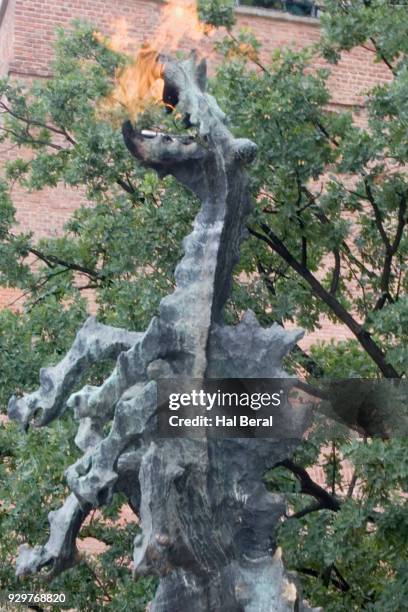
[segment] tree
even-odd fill
[[[406,131],[408,72],[407,15],[403,6],[392,6],[384,0],[341,2],[325,0],[322,40],[314,49],[278,51],[267,66],[260,63],[258,42],[246,32],[235,36],[230,29],[219,49],[225,56],[212,85],[221,106],[228,108],[233,131],[258,143],[259,154],[252,171],[252,193],[257,205],[249,224],[250,238],[244,246],[228,311],[231,322],[251,307],[263,324],[295,320],[309,332],[319,327],[322,315],[345,325],[355,337],[347,342],[314,345],[308,355],[298,347],[286,366],[292,371],[302,367],[309,378],[375,377],[398,378],[406,375],[408,355],[406,202],[408,197]],[[103,117],[97,102],[109,93],[115,68],[127,61],[95,38],[92,26],[80,25],[70,34],[60,32],[52,79],[29,88],[5,81],[1,84],[4,138],[32,153],[7,164],[0,196],[0,281],[25,293],[23,312],[0,312],[1,405],[17,389],[34,388],[40,366],[56,361],[66,349],[85,314],[84,290],[93,289],[100,321],[142,330],[164,294],[171,288],[174,265],[180,254],[180,243],[194,214],[191,196],[169,179],[159,183],[154,175],[134,166],[127,154],[118,128]],[[400,610],[406,600],[407,530],[402,493],[408,489],[405,439],[354,441],[318,428],[293,460],[268,473],[269,486],[287,491],[291,509],[280,535],[287,563],[301,574],[307,597],[329,610],[357,609]],[[65,492],[59,476],[77,452],[67,441],[73,426],[68,411],[60,424],[20,435],[17,447],[10,445],[16,433],[13,423],[2,427],[0,499],[1,534],[10,534],[0,539],[1,577],[10,590],[17,590],[11,561],[17,542],[39,540],[46,524],[44,499],[57,508]],[[139,596],[142,610],[154,587],[153,580],[132,583],[126,566],[135,525],[120,529],[96,517],[84,530],[111,545],[96,568],[86,560],[51,584],[54,591],[67,590],[69,607],[92,610],[108,601],[115,610]],[[329,112],[328,69],[309,69],[316,53],[335,63],[340,53],[363,44],[375,58],[386,65],[392,79],[367,93],[365,121],[357,121],[352,112]],[[37,241],[15,231],[11,189],[17,181],[30,191],[61,182],[77,188],[92,204],[77,209],[60,238]],[[203,18],[231,27],[231,12],[211,2],[202,6]],[[321,462],[331,487],[326,491],[311,480],[305,468]],[[355,469],[351,484],[346,482],[340,466],[345,457]],[[103,370],[94,370],[90,382],[101,380]]]

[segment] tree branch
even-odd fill
[[[284,467],[293,473],[298,480],[301,486],[300,492],[315,498],[317,503],[309,506],[295,514],[286,518],[300,518],[312,512],[325,509],[335,512],[339,511],[343,505],[343,501],[333,494],[331,494],[313,480],[310,476],[306,469],[289,459],[283,461],[278,463],[273,467]],[[367,522],[376,523],[379,517],[381,517],[381,512],[374,511],[365,517]],[[351,488],[350,497],[353,491]],[[356,480],[353,485],[354,490]]]
[[[306,267],[307,265],[307,240],[305,236],[303,235],[302,234],[301,241],[301,262],[302,266]]]
[[[0,127],[0,130],[7,134],[9,134],[20,140],[21,139],[25,138],[25,144],[27,144],[47,146],[56,150],[59,151],[63,150],[63,147],[54,143],[43,140],[35,139],[27,130],[24,136],[19,134],[13,130],[8,128]],[[21,143],[17,143],[18,145]]]
[[[314,195],[306,186],[302,186],[302,190],[306,195],[311,203],[315,208],[313,209],[313,213],[320,222],[325,225],[330,225],[330,221],[326,214],[320,210],[318,210],[318,204]],[[350,248],[345,241],[342,241],[341,246],[342,249],[353,262],[366,274],[371,278],[375,277],[375,274],[367,268],[364,265],[351,251]]]
[[[341,265],[341,261],[339,249],[335,248],[333,252],[335,263],[332,275],[330,290],[330,294],[334,296],[337,292],[339,284],[340,278]]]
[[[351,498],[353,494],[357,481],[357,472],[358,471],[354,470],[349,485],[348,484],[347,495],[346,493],[347,498]]]
[[[133,195],[137,192],[136,191],[128,182],[121,179],[122,178],[117,178],[116,181],[117,184],[126,192],[131,195]]]
[[[310,568],[300,567],[296,567],[294,570],[305,575],[322,579],[322,581],[324,577],[322,573],[316,570]],[[339,590],[342,592],[347,592],[350,590],[350,586],[348,584],[341,581],[335,578],[330,575],[329,581]]]
[[[391,63],[386,57],[380,48],[374,37],[370,37],[370,40],[374,47],[376,51],[385,65],[389,68],[393,75],[396,76],[396,71],[394,67]]]
[[[332,459],[332,473],[331,492],[334,497],[336,494],[336,465],[337,461],[336,454],[336,448],[335,443],[336,442],[332,441],[332,449],[331,453]]]
[[[380,284],[381,291],[381,295],[378,299],[374,308],[374,311],[382,310],[387,300],[391,303],[394,301],[390,292],[390,286],[392,267],[393,258],[399,247],[403,234],[403,230],[405,226],[406,222],[407,199],[405,193],[401,198],[398,213],[398,220],[397,229],[392,244],[387,237],[386,250]]]
[[[368,200],[373,208],[376,225],[381,236],[383,242],[385,246],[387,254],[391,250],[391,245],[388,237],[383,225],[382,215],[380,210],[375,199],[369,182],[367,176],[363,179]]]
[[[301,362],[301,364],[309,374],[315,378],[320,378],[324,377],[324,370],[320,364],[316,362],[312,356],[307,353],[297,343],[292,350],[292,355],[298,356]]]
[[[306,469],[296,464],[291,459],[287,459],[277,464],[277,466],[281,466],[290,470],[296,477],[300,483],[301,487],[301,493],[313,496],[319,503],[321,507],[320,509],[328,509],[335,512],[340,511],[341,503],[336,496],[332,495],[315,482],[311,478]]]
[[[319,130],[329,141],[332,144],[337,148],[341,145],[339,143],[336,139],[336,138],[331,136],[328,131],[322,123],[318,120],[317,120],[313,122]]]
[[[255,54],[246,55],[245,53],[241,52],[241,54],[247,57],[266,74],[270,75],[271,74],[268,70],[257,58]],[[227,33],[236,45],[237,45],[238,49],[240,48],[240,44],[236,37],[232,34],[231,30],[227,29]]]
[[[406,212],[407,214],[407,196],[405,193],[401,198],[398,213],[398,223],[396,233],[393,241],[391,245],[391,251],[393,255],[397,252],[403,235],[403,231],[407,221]]]
[[[300,511],[290,515],[286,515],[287,520],[288,519],[298,519],[303,517],[311,513],[324,509],[326,507],[320,502],[315,502]]]
[[[43,261],[48,267],[52,268],[59,265],[71,270],[80,272],[88,276],[93,279],[97,279],[101,280],[106,277],[100,272],[72,262],[69,262],[57,256],[53,255],[47,255],[35,248],[30,247],[26,250],[34,255]]]
[[[324,371],[322,367],[307,353],[297,344],[292,348],[291,354],[297,356],[301,360],[301,364],[309,374],[315,378],[324,377]],[[261,261],[257,260],[257,269],[268,290],[275,298],[276,292],[273,281],[270,278]],[[283,320],[274,318],[275,322],[284,327]]]
[[[2,107],[6,113],[10,114],[12,117],[25,123],[28,125],[32,125],[34,126],[41,127],[59,135],[63,135],[71,144],[75,145],[76,141],[71,137],[65,129],[59,129],[55,127],[36,120],[31,119],[17,114],[8,107],[3,100],[0,103],[0,107]]]
[[[358,341],[376,364],[386,378],[399,378],[397,371],[386,361],[384,353],[374,341],[369,332],[364,329],[342,305],[337,299],[326,290],[312,273],[305,267],[291,254],[283,243],[273,231],[266,224],[262,223],[261,228],[264,233],[262,234],[252,228],[248,227],[249,232],[254,236],[263,241],[275,252],[281,257],[307,282],[311,289],[313,294],[324,302],[332,311],[350,330],[355,336]]]

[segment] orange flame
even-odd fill
[[[203,36],[212,34],[214,30],[213,26],[200,22],[199,19],[196,5],[194,0],[169,0],[163,8],[161,12],[160,21],[151,44],[155,48],[159,50],[175,51],[180,46],[180,42],[184,39],[188,39],[194,41],[200,40]]]
[[[194,0],[168,0],[161,11],[159,24],[151,41],[142,45],[136,53],[134,43],[128,32],[127,25],[123,19],[116,23],[115,32],[108,41],[98,32],[94,33],[95,38],[117,52],[126,53],[132,57],[130,64],[118,70],[115,75],[115,83],[112,93],[104,100],[101,110],[111,112],[120,107],[125,108],[134,121],[139,114],[154,104],[162,104],[164,81],[162,77],[163,71],[163,65],[158,62],[158,56],[161,51],[175,51],[184,39],[198,41],[205,35],[210,35],[215,31],[213,27],[199,21],[197,10]]]
[[[163,66],[157,61],[158,53],[155,49],[147,45],[143,45],[131,63],[123,68],[117,70],[115,77],[115,84],[113,89],[109,96],[103,101],[102,110],[110,112],[115,110],[119,107],[125,108],[129,115],[133,120],[148,107],[161,102],[163,95],[164,82],[162,78],[162,74]]]

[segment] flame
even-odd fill
[[[127,21],[123,18],[113,21],[113,33],[108,40],[101,32],[94,32],[94,37],[101,43],[106,45],[111,50],[121,53],[128,53],[134,46],[134,40],[129,36]]]
[[[158,62],[158,52],[153,48],[147,45],[143,45],[131,63],[123,68],[117,70],[115,77],[115,82],[113,90],[104,100],[101,106],[102,110],[111,113],[119,107],[124,108],[133,120],[148,107],[161,102],[163,97],[164,81],[162,77],[163,65]]]
[[[214,27],[208,24],[201,23],[199,19],[196,5],[193,0],[168,0],[164,6],[161,12],[159,25],[152,41],[152,46],[160,51],[174,51],[179,48],[181,41],[186,38],[193,41],[198,41],[205,35],[211,35],[214,31]]]
[[[168,0],[161,11],[159,23],[151,40],[145,43],[136,51],[134,42],[128,31],[128,27],[124,19],[116,21],[114,34],[107,40],[99,31],[94,33],[94,38],[114,51],[127,54],[131,59],[129,64],[116,71],[114,88],[111,93],[101,104],[102,111],[111,113],[119,107],[125,108],[132,120],[152,105],[162,103],[164,85],[163,74],[163,65],[157,60],[161,51],[171,52],[179,48],[181,42],[186,39],[198,42],[204,35],[209,36],[213,34],[215,28],[199,21],[195,0]]]

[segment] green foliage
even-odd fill
[[[319,49],[296,51],[289,49],[275,52],[270,63],[259,71],[252,68],[260,65],[257,45],[246,32],[237,38],[228,38],[219,48],[226,60],[219,69],[213,92],[229,112],[232,130],[254,140],[260,149],[251,173],[252,191],[257,203],[251,222],[252,238],[244,246],[240,269],[249,279],[242,303],[230,305],[237,312],[248,306],[265,314],[265,304],[269,302],[275,321],[295,320],[309,331],[320,327],[322,314],[334,321],[341,320],[354,334],[359,321],[372,342],[386,355],[385,359],[374,359],[374,365],[384,374],[387,370],[387,363],[394,367],[394,377],[404,373],[407,367],[404,339],[391,334],[385,323],[388,309],[406,313],[404,294],[407,288],[407,241],[406,226],[408,186],[407,177],[406,121],[408,76],[401,53],[395,78],[367,93],[367,122],[360,121],[349,111],[332,113],[326,108],[331,96],[327,86],[328,70],[309,68],[313,54],[326,50],[330,34],[328,30]],[[372,355],[357,336],[363,361]],[[344,372],[350,372],[350,363],[344,363]],[[243,295],[241,290],[235,289],[234,297]]]
[[[236,320],[243,309],[251,307],[264,324],[292,320],[312,331],[325,325],[324,317],[347,324],[346,312],[358,321],[398,374],[405,374],[408,366],[406,346],[407,288],[407,203],[408,189],[406,135],[407,92],[406,43],[408,12],[375,2],[325,2],[322,42],[314,49],[276,51],[268,65],[260,66],[257,43],[246,33],[226,40],[220,47],[225,57],[212,90],[229,113],[232,130],[255,141],[260,149],[251,173],[253,195],[257,204],[250,223],[252,238],[245,243],[238,271],[244,273],[245,283],[238,277],[229,306],[231,320]],[[338,512],[327,508],[316,492],[305,491],[301,481],[283,467],[268,473],[268,487],[288,494],[290,514],[301,516],[285,520],[278,536],[287,565],[299,572],[307,599],[327,610],[398,610],[406,608],[407,526],[402,516],[407,487],[405,457],[407,449],[406,438],[361,443],[327,426],[324,419],[298,451],[294,461],[301,469],[320,465],[326,478],[328,492],[341,502]],[[315,52],[336,61],[340,53],[362,44],[372,46],[374,55],[394,78],[368,92],[365,121],[353,112],[329,112],[328,71],[309,68]],[[294,361],[310,374],[335,378],[380,377],[382,364],[366,351],[357,337],[346,341],[320,342]],[[291,259],[278,247],[283,244]],[[345,458],[348,471],[340,468]],[[293,368],[293,356],[287,367]]]
[[[235,22],[234,7],[236,3],[232,0],[198,0],[198,12],[201,22],[217,27],[224,27],[228,29],[231,29]]]
[[[406,460],[406,442],[403,438],[386,442],[376,439],[364,444],[357,440],[347,440],[336,445],[337,459],[336,469],[333,470],[333,450],[320,457],[320,463],[326,471],[327,481],[342,501],[341,509],[337,513],[326,510],[311,513],[301,518],[290,518],[283,523],[279,536],[288,565],[299,572],[305,592],[310,600],[330,611],[356,610],[395,611],[404,609],[407,595],[406,580],[408,528],[404,502],[404,495],[407,489],[408,467]],[[292,515],[310,505],[307,496],[301,495],[295,481],[284,472],[270,476],[270,486],[286,491]],[[354,493],[349,492],[339,469],[338,456],[353,465],[356,482]],[[298,459],[306,465],[314,465],[320,448],[314,447],[315,452],[302,452]]]
[[[323,50],[329,60],[336,61],[343,50],[349,50],[362,44],[372,45],[377,62],[383,61],[393,64],[396,71],[402,66],[406,64],[408,48],[408,43],[406,35],[407,11],[407,5],[406,0],[349,0],[345,1],[331,0],[325,0],[325,9],[322,14],[323,36]]]
[[[351,339],[346,341],[336,341],[332,339],[330,342],[323,343],[319,342],[311,347],[310,353],[317,362],[324,364],[324,368],[325,376],[332,379],[353,378],[375,378],[376,374],[375,366],[366,353],[361,350],[357,342]]]
[[[252,308],[262,324],[294,322],[313,332],[329,321],[341,323],[356,335],[351,341],[317,343],[307,354],[294,351],[287,365],[292,372],[300,366],[315,378],[317,368],[325,377],[380,377],[387,365],[403,376],[408,365],[406,200],[408,196],[407,157],[408,78],[407,49],[408,12],[383,0],[340,2],[325,0],[322,41],[315,49],[276,51],[268,64],[260,63],[260,44],[248,30],[232,35],[233,5],[212,1],[199,4],[203,21],[228,28],[229,35],[217,48],[224,59],[210,85],[222,108],[227,109],[232,131],[255,141],[260,151],[251,170],[251,189],[255,205],[249,224],[252,236],[244,243],[226,319],[237,321],[245,309]],[[26,86],[5,80],[0,82],[0,103],[4,110],[0,138],[15,144],[17,155],[6,166],[0,189],[0,285],[24,291],[19,312],[0,311],[0,404],[4,412],[9,395],[35,388],[40,367],[58,361],[69,347],[88,307],[84,297],[91,288],[98,319],[120,326],[144,330],[164,294],[172,290],[174,268],[181,255],[181,243],[197,210],[197,202],[172,179],[158,180],[157,176],[135,165],[124,146],[118,125],[102,114],[101,102],[111,89],[114,73],[127,59],[105,48],[90,25],[77,24],[71,33],[59,32],[52,78]],[[279,536],[288,565],[299,571],[309,601],[328,610],[403,610],[408,595],[406,578],[408,529],[402,502],[407,489],[406,440],[358,442],[318,426],[300,448],[295,461],[302,469],[319,463],[325,473],[329,493],[341,502],[339,510],[322,509],[284,521]],[[12,571],[17,545],[45,541],[47,509],[58,507],[66,493],[62,470],[75,460],[74,424],[69,413],[49,428],[22,434],[10,423],[0,426],[0,582],[10,591],[20,590]],[[133,582],[129,567],[136,524],[118,525],[115,521],[124,499],[118,498],[112,511],[106,512],[83,528],[81,536],[95,537],[108,545],[106,551],[96,560],[84,556],[79,564],[55,580],[50,588],[67,592],[67,607],[96,611],[107,604],[114,610],[143,610],[157,585],[151,577]],[[366,121],[351,112],[329,111],[328,70],[310,68],[316,52],[335,62],[341,53],[360,45],[371,45],[373,56],[385,65],[393,78],[367,93]],[[59,237],[37,238],[17,231],[12,197],[15,182],[31,192],[62,183],[76,189],[79,205]],[[267,474],[268,487],[288,493],[291,513],[300,512],[311,502],[292,473],[282,467]],[[139,127],[149,127],[152,121],[177,132],[181,125],[156,108],[139,119]],[[339,466],[344,457],[355,473],[353,489]],[[90,373],[90,382],[100,381],[111,363]],[[29,578],[30,587],[40,586],[40,578]]]
[[[160,187],[156,176],[137,167],[128,154],[118,127],[101,118],[100,103],[110,90],[113,72],[124,60],[97,41],[92,26],[79,25],[69,37],[59,34],[54,65],[54,77],[45,82],[36,83],[29,89],[9,83],[2,83],[10,113],[5,113],[5,132],[15,144],[28,144],[34,153],[29,161],[17,157],[6,165],[6,175],[10,183],[17,181],[30,192],[61,183],[75,187],[84,204],[77,209],[61,237],[36,241],[30,236],[13,235],[9,229],[14,219],[13,212],[5,186],[0,192],[1,227],[3,234],[0,270],[2,284],[29,290],[33,304],[54,297],[61,303],[65,300],[79,300],[81,292],[91,288],[95,290],[97,303],[101,305],[100,316],[106,320],[133,328],[143,328],[161,298],[172,286],[172,272],[180,253],[182,236],[186,234],[197,205],[169,178]],[[27,267],[27,258],[35,255],[38,265],[34,268]],[[165,243],[160,239],[164,231],[168,237]]]
[[[71,345],[79,325],[85,315],[85,305],[82,300],[64,309],[55,297],[48,297],[30,311],[21,313],[13,312],[7,309],[0,310],[0,350],[1,358],[0,381],[0,404],[3,413],[11,394],[33,389],[38,385],[38,374],[40,368],[60,360]]]

